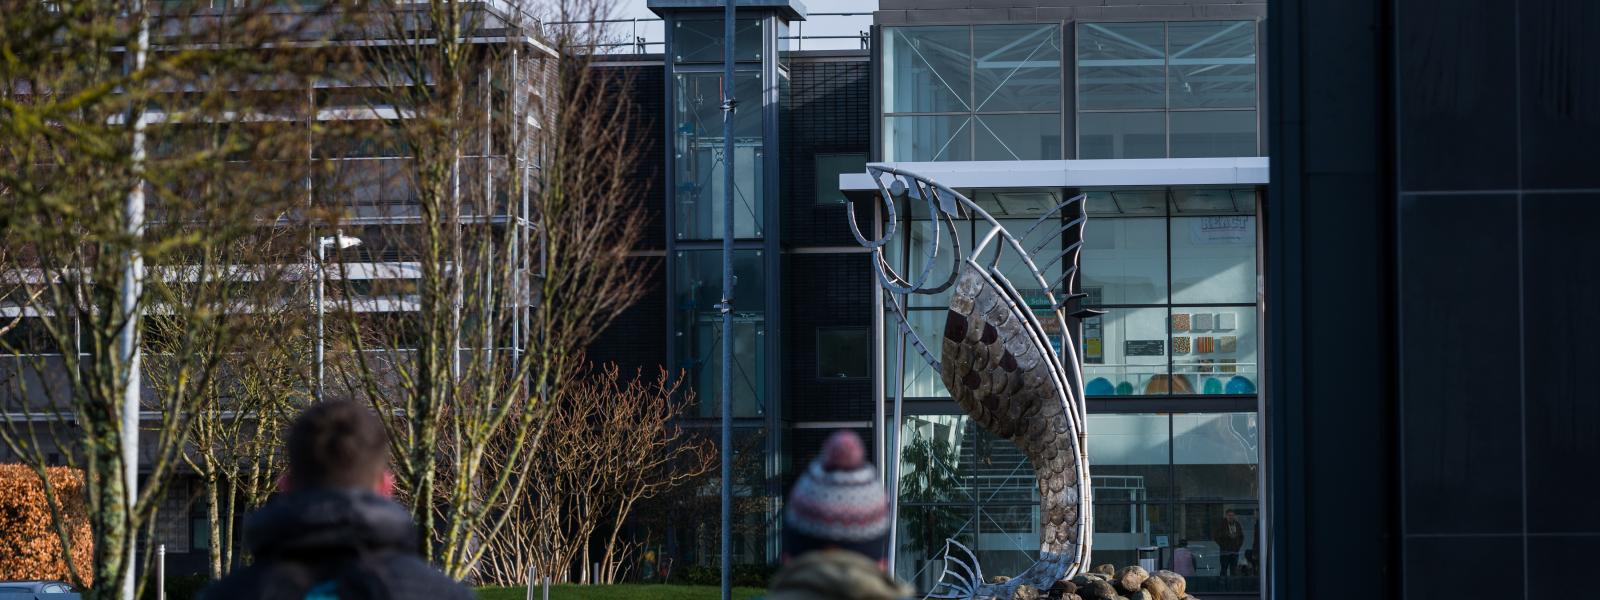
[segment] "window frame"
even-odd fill
[[[1081,100],[1081,72],[1079,51],[1082,40],[1082,28],[1087,25],[1110,24],[1149,23],[1153,21],[1116,20],[1073,21],[1072,67],[1071,90],[1074,100],[1073,156],[1082,158],[1082,115],[1086,113],[1117,114],[1148,113],[1162,113],[1165,154],[1161,158],[1172,158],[1172,112],[1251,112],[1254,117],[1254,153],[1249,156],[1263,156],[1263,130],[1261,116],[1263,108],[1261,46],[1261,18],[1251,19],[1174,19],[1161,21],[1163,41],[1162,108],[1083,108]],[[1255,84],[1254,105],[1250,107],[1195,107],[1173,108],[1171,88],[1171,24],[1175,22],[1184,23],[1225,22],[1246,23],[1250,31],[1255,66],[1254,73]],[[1102,157],[1099,159],[1115,159],[1115,157]]]
[[[869,380],[873,378],[872,358],[872,345],[871,326],[828,325],[815,327],[815,346],[814,353],[817,357],[815,368],[815,378],[820,381],[856,381]],[[848,376],[831,376],[823,373],[821,356],[823,349],[822,337],[825,332],[859,332],[868,350],[866,357],[868,361],[860,375]]]
[[[889,156],[893,129],[889,124],[892,117],[962,117],[966,120],[954,131],[969,130],[966,136],[966,158],[956,161],[991,160],[976,156],[979,147],[978,118],[985,116],[1029,115],[1055,116],[1057,141],[1054,160],[1067,157],[1066,115],[1069,99],[1065,76],[1067,70],[1065,44],[1068,38],[1065,24],[1059,21],[1022,21],[1018,22],[954,25],[906,25],[885,27],[883,35],[885,48],[894,43],[890,38],[897,30],[912,30],[936,27],[964,27],[967,34],[967,80],[968,87],[966,100],[970,101],[968,109],[964,111],[891,111],[892,96],[884,93],[874,110],[883,132],[878,154],[888,161],[901,162],[921,162],[902,157]],[[976,43],[976,29],[982,27],[1017,27],[1021,26],[1054,27],[1055,39],[1063,45],[1059,62],[1057,103],[1054,110],[979,110],[976,100],[977,88],[975,47]],[[887,79],[893,66],[890,61],[884,60],[880,62],[878,77]]]

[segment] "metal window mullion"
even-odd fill
[[[1163,79],[1162,83],[1165,113],[1165,137],[1166,147],[1165,158],[1172,158],[1172,152],[1170,68],[1171,64],[1170,29],[1170,23],[1163,20]],[[1168,289],[1170,303],[1171,300],[1170,271],[1170,227],[1169,230],[1168,256],[1169,270],[1169,284]]]

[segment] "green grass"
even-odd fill
[[[597,586],[581,585],[551,585],[550,600],[614,600],[618,599],[633,600],[716,600],[721,593],[717,586],[703,586],[648,584],[622,584]],[[525,587],[482,587],[476,589],[478,600],[525,600]],[[737,600],[747,600],[764,594],[765,590],[757,588],[735,587],[732,596]],[[539,590],[535,590],[534,600],[541,600]]]

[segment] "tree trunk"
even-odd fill
[[[211,580],[220,580],[223,575],[223,565],[222,550],[224,543],[221,537],[218,479],[214,471],[205,476],[204,481],[206,497],[209,541],[208,548],[211,576]]]

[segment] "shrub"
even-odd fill
[[[0,580],[20,580],[39,579],[71,581],[60,538],[55,527],[42,483],[36,472],[29,467],[18,464],[0,464]],[[88,518],[83,473],[64,467],[48,467],[46,472],[56,499],[60,504],[72,547],[72,559],[86,585],[92,584],[93,539]]]

